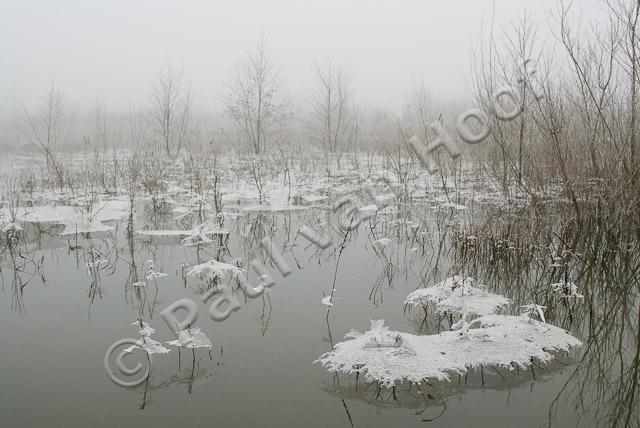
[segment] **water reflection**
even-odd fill
[[[275,273],[275,264],[259,243],[269,237],[295,269],[300,282],[313,280],[304,272],[322,268],[322,291],[313,290],[313,300],[321,308],[321,298],[331,296],[316,322],[322,326],[323,350],[331,350],[350,326],[343,321],[362,317],[359,312],[395,317],[416,334],[434,334],[449,328],[456,321],[449,315],[436,315],[426,309],[409,311],[400,304],[409,291],[433,284],[447,276],[464,273],[479,279],[492,292],[509,296],[515,307],[533,302],[546,306],[547,321],[569,330],[586,344],[576,355],[561,356],[558,362],[523,373],[486,367],[449,383],[426,381],[420,385],[402,385],[387,391],[376,384],[325,374],[319,387],[329,396],[340,400],[349,424],[358,425],[348,405],[359,401],[376,409],[397,408],[411,410],[419,421],[436,421],[452,409],[451,398],[471,390],[484,388],[499,391],[523,390],[533,381],[546,382],[560,374],[567,374],[548,410],[548,424],[556,425],[560,413],[577,412],[591,423],[613,426],[640,426],[640,299],[640,252],[637,231],[621,223],[606,225],[595,221],[579,230],[565,226],[562,212],[540,207],[529,211],[486,206],[467,213],[444,209],[423,201],[399,204],[374,215],[356,231],[344,232],[331,212],[320,208],[291,212],[231,210],[218,226],[228,229],[230,233],[184,246],[180,237],[137,236],[133,230],[189,228],[215,217],[205,204],[196,205],[189,215],[176,214],[158,197],[148,202],[136,202],[138,214],[113,224],[114,231],[59,237],[60,227],[38,224],[28,225],[18,235],[3,234],[0,261],[3,294],[10,294],[10,309],[26,318],[31,297],[46,285],[49,270],[73,269],[84,274],[89,312],[110,294],[121,294],[123,301],[139,318],[152,319],[168,300],[182,295],[197,298],[208,291],[226,288],[247,303],[237,283],[231,279],[211,281],[186,276],[187,267],[213,259],[247,268],[249,260],[256,258]],[[214,381],[214,360],[179,350],[176,374],[156,373],[134,390],[141,395],[139,409],[148,409],[154,392],[177,384],[185,385],[185,394],[192,394],[194,385]],[[277,286],[256,300],[251,320],[261,338],[279,340],[273,330],[273,318],[282,307],[276,303],[284,299]],[[304,223],[325,229],[335,244],[324,251],[297,236],[298,228]],[[181,283],[170,285],[144,279],[151,259],[161,268],[174,269]],[[348,290],[348,281],[365,268],[372,279],[360,301]],[[550,285],[561,281],[579,284],[583,300],[562,298]],[[237,346],[230,337],[224,346]],[[346,261],[357,257],[361,264]]]

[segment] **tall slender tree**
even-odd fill
[[[23,133],[29,141],[36,144],[43,152],[46,159],[47,169],[53,169],[59,186],[62,187],[64,183],[64,175],[62,170],[56,161],[55,156],[55,150],[61,137],[65,120],[65,112],[63,96],[52,82],[51,87],[42,98],[40,103],[34,110],[30,111],[23,105],[23,109],[26,125],[22,129]]]
[[[262,36],[258,41],[254,50],[248,53],[237,64],[234,79],[230,86],[230,93],[226,101],[226,112],[238,127],[249,150],[256,154],[262,153],[269,143],[271,138],[276,130],[284,121],[286,117],[285,103],[278,103],[278,94],[280,87],[279,75],[276,62],[267,47],[266,40]]]
[[[190,143],[191,131],[191,94],[190,85],[183,77],[182,72],[177,72],[169,62],[158,75],[153,88],[149,111],[150,124],[155,139],[167,156],[171,157],[179,153],[184,146]]]
[[[330,57],[323,65],[316,63],[315,70],[315,89],[310,98],[312,119],[310,128],[315,139],[323,147],[327,154],[335,154],[344,149],[355,137],[356,116],[353,104],[353,93],[351,77],[345,68],[334,64]]]

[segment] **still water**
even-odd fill
[[[185,247],[175,238],[126,238],[126,222],[115,222],[116,231],[71,239],[58,237],[59,228],[26,231],[30,238],[20,252],[33,263],[16,255],[14,261],[23,267],[20,277],[21,293],[16,291],[15,271],[9,257],[3,259],[0,303],[0,427],[175,426],[273,427],[280,426],[344,427],[427,426],[595,426],[603,423],[583,403],[593,399],[589,380],[582,392],[566,385],[583,381],[587,374],[575,371],[584,351],[558,356],[558,362],[530,371],[508,373],[484,372],[484,386],[478,373],[472,372],[466,379],[453,376],[451,382],[434,382],[425,398],[401,388],[395,401],[388,390],[376,397],[374,387],[361,380],[356,391],[355,378],[330,373],[313,362],[352,329],[367,330],[371,319],[384,319],[391,329],[417,334],[424,314],[404,310],[404,298],[416,288],[441,281],[458,261],[447,238],[438,243],[436,223],[427,226],[422,233],[436,244],[421,245],[383,229],[363,225],[347,237],[344,251],[339,258],[336,245],[323,252],[296,235],[297,227],[312,216],[325,215],[312,210],[288,213],[249,213],[229,217],[224,225],[231,231],[225,246]],[[214,343],[211,355],[203,348],[193,354],[184,351],[155,356],[149,382],[133,388],[122,388],[109,381],[102,361],[109,345],[122,338],[139,338],[134,322],[140,315],[156,329],[154,338],[162,342],[175,339],[158,312],[181,297],[192,299],[199,307],[198,325]],[[276,283],[265,296],[247,300],[238,292],[242,307],[222,323],[211,320],[200,297],[204,281],[184,275],[185,267],[216,258],[228,262],[241,257],[244,269],[256,253],[256,243],[266,234],[281,248],[293,272],[284,279],[272,265],[270,269]],[[529,268],[488,278],[491,267],[470,264],[466,266],[477,279],[503,292],[516,275],[522,288],[531,280]],[[133,271],[142,277],[150,260],[167,276],[147,285],[146,298],[142,299],[131,285]],[[93,276],[85,265],[92,255],[107,260]],[[321,299],[335,285],[335,301],[329,317]],[[382,257],[373,240],[384,236],[395,238]],[[450,212],[439,219],[445,224],[461,224],[461,214]],[[142,206],[136,217],[137,227],[153,223]],[[154,219],[156,228],[176,228],[173,218]],[[573,324],[563,326],[588,343],[588,334]],[[527,303],[524,292],[504,293],[518,303]],[[387,276],[388,261],[393,264],[392,274]],[[427,212],[432,208],[424,206],[415,209]]]

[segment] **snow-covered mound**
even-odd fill
[[[233,278],[237,277],[243,270],[234,265],[222,262],[213,259],[209,261],[192,267],[187,271],[187,275],[194,276],[204,277],[211,280],[220,279],[228,274]]]
[[[368,381],[379,381],[383,386],[390,387],[401,381],[420,382],[428,379],[449,380],[450,374],[464,374],[470,369],[484,365],[505,367],[511,370],[518,366],[526,369],[534,359],[544,364],[553,359],[552,351],[566,351],[582,345],[581,341],[560,328],[522,316],[490,315],[471,321],[472,328],[464,331],[448,331],[434,335],[420,336],[388,330],[383,320],[371,321],[371,329],[364,333],[353,331],[346,335],[350,340],[338,343],[333,350],[321,356],[317,361],[331,372],[341,372],[349,374],[362,373]]]
[[[435,305],[435,310],[440,313],[447,312],[463,313],[480,316],[493,314],[499,308],[510,304],[510,300],[500,295],[490,293],[485,290],[483,285],[473,286],[473,278],[466,276],[457,276],[447,278],[434,286],[416,290],[408,295],[404,304],[411,306],[425,306],[431,303]]]

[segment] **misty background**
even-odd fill
[[[468,103],[471,53],[478,49],[481,33],[493,23],[496,32],[509,31],[524,13],[537,25],[539,43],[546,49],[554,49],[557,3],[552,0],[532,2],[523,0],[397,1],[278,0],[274,1],[81,1],[2,1],[0,7],[0,135],[5,148],[21,137],[17,124],[23,119],[24,111],[36,105],[52,84],[64,97],[65,109],[78,120],[99,100],[108,112],[139,111],[149,98],[154,81],[167,62],[182,72],[183,78],[190,83],[194,113],[203,118],[220,118],[238,60],[255,46],[262,34],[277,62],[281,82],[280,95],[291,104],[292,111],[304,109],[313,80],[314,64],[330,58],[351,73],[355,101],[361,109],[384,109],[399,112],[407,92],[416,85],[424,85],[435,99]],[[586,27],[606,16],[599,0],[586,0],[573,5],[571,18]]]

